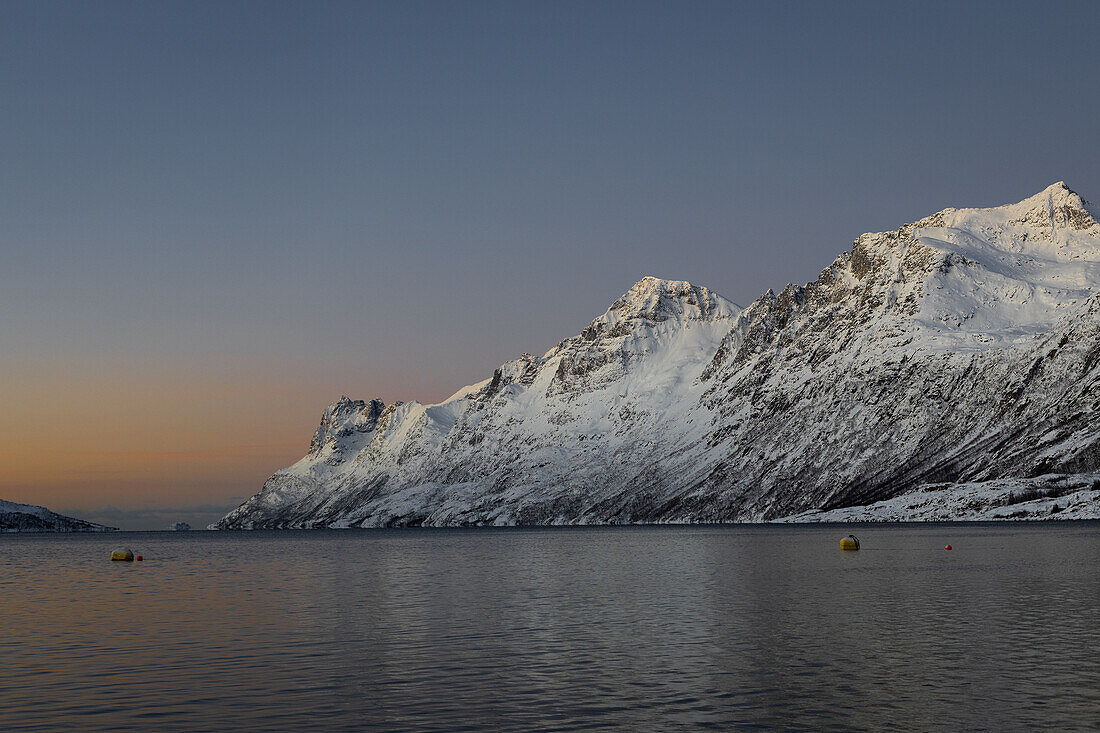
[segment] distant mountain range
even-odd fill
[[[744,309],[701,286],[646,276],[583,330],[538,357],[525,354],[437,405],[340,399],[327,408],[305,458],[272,476],[256,494],[212,527],[220,528],[713,522],[857,518],[1100,518],[1100,365],[1100,226],[1097,209],[1060,182],[1019,203],[989,209],[948,209],[891,232],[864,234],[807,286],[788,285],[779,295],[769,291]]]
[[[40,506],[21,504],[0,500],[0,532],[95,532],[114,531],[118,528],[109,527],[61,515]]]

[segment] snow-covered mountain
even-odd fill
[[[539,357],[524,355],[438,405],[341,400],[328,407],[306,457],[269,479],[261,491],[214,526],[224,528],[347,526],[737,521],[772,519],[809,510],[831,510],[890,499],[930,484],[1100,471],[1100,299],[1093,291],[1100,275],[1100,227],[1095,210],[1061,182],[1019,203],[990,209],[949,209],[892,232],[863,235],[812,283],[767,293],[743,310],[700,286],[645,277],[581,332]]]
[[[0,500],[0,532],[20,532],[24,531],[35,532],[90,532],[114,531],[116,528],[104,526],[54,513],[44,507],[17,503]]]

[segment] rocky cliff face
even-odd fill
[[[1061,182],[1018,204],[990,209],[949,209],[893,232],[863,235],[812,283],[766,294],[743,310],[700,286],[645,277],[577,336],[563,341],[541,357],[524,355],[438,405],[341,400],[328,408],[306,458],[272,477],[260,492],[214,526],[225,528],[343,526],[730,521],[771,519],[809,510],[839,508],[890,499],[925,484],[1090,472],[1100,465],[1100,302],[1093,289],[1100,275],[1100,229],[1095,210]]]
[[[43,507],[39,506],[20,504],[0,500],[0,532],[90,532],[113,531],[117,528],[104,526],[54,513]]]

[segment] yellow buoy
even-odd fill
[[[114,561],[134,561],[134,554],[131,549],[123,547],[121,548],[117,548],[112,551],[110,560]]]
[[[854,535],[850,535],[840,540],[840,550],[848,550],[855,551],[860,549],[860,544],[858,539]]]

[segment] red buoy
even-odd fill
[[[950,545],[946,545],[944,549],[949,551],[952,550],[952,546],[949,544]]]
[[[143,559],[144,558],[140,555],[139,555],[134,558],[138,561],[142,561]],[[948,549],[950,549],[949,547]]]

